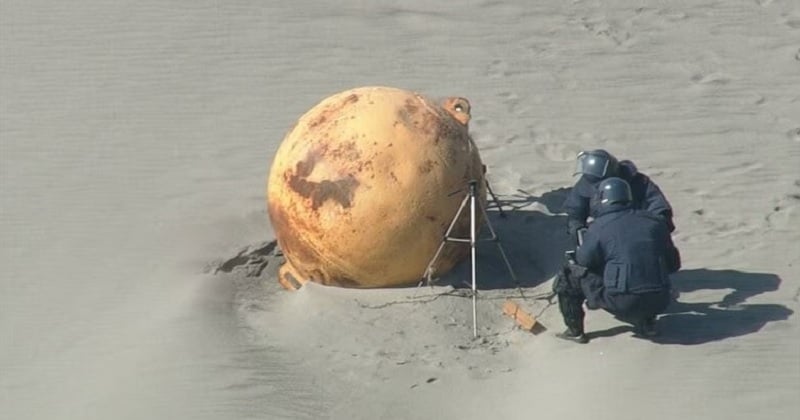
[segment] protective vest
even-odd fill
[[[637,294],[660,291],[670,287],[668,274],[678,270],[680,265],[678,252],[673,243],[667,227],[661,219],[644,210],[632,209],[630,205],[611,205],[602,211],[584,234],[584,242],[577,250],[576,261],[590,270],[603,276],[604,286],[609,293],[628,293]]]

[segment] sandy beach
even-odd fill
[[[800,415],[800,155],[800,2],[795,0],[661,1],[355,1],[102,1],[68,2],[0,0],[0,419],[574,419],[792,419]],[[295,293],[282,289],[275,278],[282,259],[265,208],[265,181],[278,146],[298,117],[327,96],[355,87],[378,85],[409,89],[433,98],[462,95],[472,103],[470,130],[507,218],[488,212],[521,284],[512,282],[493,243],[478,247],[478,339],[473,338],[468,262],[460,265],[432,286],[363,290],[307,285]],[[651,341],[633,337],[630,328],[603,311],[588,312],[586,326],[593,340],[583,347],[554,337],[564,327],[557,306],[545,299],[569,243],[562,208],[579,150],[601,148],[632,161],[661,187],[675,210],[674,240],[683,257],[683,269],[672,278],[680,297],[659,320],[663,335]],[[543,330],[536,334],[520,330],[501,308],[511,298],[537,317]]]

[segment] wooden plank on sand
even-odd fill
[[[506,300],[503,306],[503,312],[510,317],[514,319],[516,323],[520,325],[524,330],[532,332],[537,322],[534,316],[528,313],[517,304],[510,300]]]

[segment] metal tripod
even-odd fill
[[[488,192],[492,199],[497,209],[498,209],[499,215],[502,218],[506,218],[506,214],[502,208],[497,197],[493,191],[487,179],[486,178],[485,183]]]
[[[507,268],[515,284],[519,287],[519,283],[496,233],[492,226],[485,208],[476,201],[478,181],[471,179],[468,183],[468,190],[449,226],[438,249],[428,265],[418,286],[425,282],[430,286],[432,279],[434,266],[440,256],[447,242],[454,242],[469,243],[471,250],[471,280],[473,327],[473,337],[477,337],[477,306],[476,301],[477,297],[476,270],[476,242],[481,241],[490,241],[496,243]],[[450,236],[463,211],[469,202],[470,207],[470,238],[461,238]],[[491,234],[490,238],[478,239],[476,223],[476,211],[481,211],[482,215]],[[492,192],[492,197],[496,200]],[[495,202],[500,208],[499,203]]]

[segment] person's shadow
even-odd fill
[[[664,344],[678,344],[687,345],[700,344],[753,333],[758,331],[770,322],[788,319],[794,312],[782,304],[747,304],[747,299],[761,293],[778,290],[781,280],[777,275],[768,273],[749,273],[736,270],[723,270],[693,269],[680,271],[672,276],[673,288],[682,293],[687,293],[707,289],[732,290],[718,301],[702,302],[686,302],[679,298],[668,307],[667,312],[659,318],[658,324],[662,334],[652,341]]]
[[[497,241],[488,241],[491,231],[485,222],[481,228],[476,249],[476,285],[478,290],[510,289],[518,286],[527,288],[536,286],[554,277],[563,264],[565,251],[574,248],[566,228],[566,215],[560,214],[562,204],[568,194],[569,188],[561,188],[536,197],[520,189],[518,194],[498,196],[498,201],[503,210],[502,214],[497,207],[497,203],[489,196],[487,211],[489,223],[497,235]],[[470,258],[468,257],[452,270],[434,281],[438,285],[450,285],[457,288],[471,287],[471,271]],[[516,281],[512,278],[499,247],[505,252],[508,262],[516,276]]]
[[[688,302],[689,296],[678,297],[659,318],[657,324],[661,335],[650,339],[654,342],[663,344],[696,345],[754,333],[762,329],[767,323],[788,319],[794,312],[782,304],[747,304],[747,299],[761,293],[778,290],[781,280],[777,275],[766,273],[750,273],[734,270],[691,269],[679,271],[671,276],[673,289],[681,294],[706,290],[730,290],[722,299],[700,302]],[[632,331],[631,325],[621,325],[604,330],[587,333],[592,338],[613,336]]]

